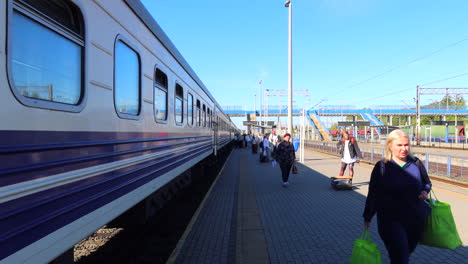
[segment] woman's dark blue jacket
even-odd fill
[[[430,207],[423,201],[417,198],[424,189],[428,194],[432,186],[426,170],[422,162],[417,157],[408,157],[408,162],[413,162],[419,169],[421,179],[418,181],[397,164],[392,161],[385,162],[382,160],[376,163],[372,172],[369,186],[369,190],[363,215],[365,221],[370,221],[376,212],[379,218],[383,217],[387,219],[392,219],[405,222],[425,219],[430,213]],[[384,167],[381,166],[383,162]]]

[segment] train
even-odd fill
[[[0,2],[0,158],[0,263],[47,263],[70,251],[76,243],[173,182],[202,161],[217,155],[229,146],[238,129],[161,28],[139,0],[8,0]]]

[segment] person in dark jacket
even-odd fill
[[[358,158],[363,158],[357,142],[354,137],[350,137],[349,133],[346,131],[342,131],[342,138],[338,144],[338,150],[341,156],[341,166],[339,176],[343,176],[347,166],[349,165],[349,176],[353,178],[354,172],[354,163],[358,162]]]
[[[374,167],[371,176],[367,198],[363,215],[365,229],[370,227],[372,217],[377,213],[377,222],[379,234],[383,241],[387,250],[392,264],[401,264],[408,263],[410,254],[414,251],[422,235],[425,220],[430,213],[430,207],[423,201],[428,198],[428,194],[432,186],[425,168],[421,161],[410,153],[410,141],[408,136],[401,130],[394,130],[388,136],[385,148],[385,158],[377,163]]]
[[[296,158],[295,156],[295,152],[293,144],[290,141],[291,135],[288,133],[286,133],[283,138],[284,138],[282,142],[278,145],[276,152],[275,150],[274,159],[279,163],[282,174],[283,186],[283,187],[287,187],[289,184],[289,176],[292,166],[294,163]]]

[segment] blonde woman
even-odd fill
[[[410,254],[414,251],[421,237],[425,220],[430,213],[430,207],[423,201],[428,198],[428,194],[432,186],[425,168],[422,162],[411,154],[410,149],[410,140],[406,133],[401,130],[394,130],[389,134],[385,147],[385,155],[384,159],[376,163],[372,172],[369,187],[365,208],[363,215],[365,229],[370,227],[372,217],[377,213],[377,222],[379,234],[383,241],[390,257],[391,263],[408,263]]]

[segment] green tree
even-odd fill
[[[461,110],[466,109],[466,102],[462,94],[456,94],[454,95],[446,95],[439,101],[434,101],[427,105],[421,106],[421,109],[435,109],[446,110],[447,108],[450,110]],[[430,125],[431,121],[441,120],[441,116],[421,116],[421,125]],[[447,116],[446,120],[450,121],[454,121],[455,117],[453,116]],[[460,117],[457,119],[460,120]]]

